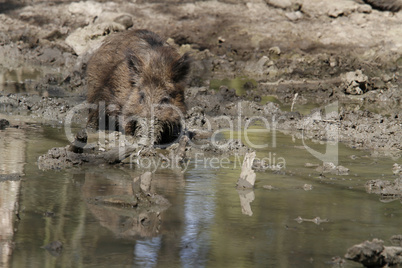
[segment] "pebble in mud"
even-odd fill
[[[313,189],[313,186],[310,184],[305,184],[304,183],[303,188],[305,191],[309,191]]]

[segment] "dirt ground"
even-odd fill
[[[242,107],[242,115],[247,118],[258,115],[276,121],[276,127],[280,130],[299,135],[301,130],[308,138],[320,140],[338,140],[354,147],[399,157],[402,149],[401,69],[402,65],[402,12],[397,13],[375,10],[371,6],[352,0],[327,1],[321,0],[299,0],[277,1],[270,0],[180,1],[87,1],[83,2],[22,0],[0,1],[0,108],[4,115],[27,115],[47,121],[62,123],[71,108],[85,100],[86,90],[85,70],[88,59],[108,34],[132,28],[147,28],[163,36],[182,53],[189,51],[194,59],[186,99],[189,110],[186,120],[191,128],[203,129],[206,120],[222,115],[236,117],[239,113],[238,106]],[[231,87],[222,86],[217,90],[210,89],[211,81],[246,77],[256,82],[242,84],[242,94],[237,94]],[[312,105],[317,108],[306,114],[290,109],[291,104],[302,105]],[[326,105],[338,101],[338,113],[324,114]],[[327,134],[330,127],[337,127],[337,138]],[[85,125],[85,116],[77,116],[75,121]],[[213,124],[213,128],[227,127],[224,122]],[[267,98],[275,102],[262,102]]]

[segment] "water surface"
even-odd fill
[[[367,180],[379,178],[393,180],[392,165],[401,159],[373,157],[367,151],[357,151],[339,144],[340,164],[351,169],[348,176],[321,174],[313,168],[305,167],[305,163],[322,164],[303,148],[300,140],[276,132],[276,147],[272,146],[272,133],[260,133],[250,137],[255,142],[271,144],[267,149],[257,151],[257,157],[270,158],[272,162],[284,161],[285,169],[279,172],[258,172],[255,191],[241,192],[236,190],[235,185],[240,173],[241,158],[229,157],[230,163],[221,168],[210,166],[207,158],[193,159],[186,171],[161,169],[155,173],[153,189],[170,201],[171,206],[166,210],[145,215],[152,221],[151,225],[138,223],[145,216],[129,208],[122,209],[96,205],[87,201],[94,196],[117,194],[127,195],[132,194],[131,185],[132,179],[144,171],[124,167],[92,167],[76,168],[63,171],[40,171],[35,164],[37,157],[54,146],[63,146],[67,143],[63,129],[32,124],[27,130],[10,128],[0,132],[0,149],[2,153],[0,167],[0,173],[25,173],[21,182],[0,182],[1,244],[0,266],[5,267],[229,267],[332,267],[328,262],[335,256],[343,256],[351,245],[375,238],[381,238],[390,246],[389,237],[401,233],[401,202],[381,203],[378,196],[366,193],[364,185]],[[63,252],[58,256],[54,256],[41,247],[55,240],[63,242]],[[320,218],[330,220],[318,225],[311,222],[298,223],[295,219],[299,216],[306,219]],[[307,143],[317,150],[325,151],[324,145]],[[310,184],[313,188],[309,192],[303,189],[304,184]],[[347,267],[362,267],[350,262]],[[273,186],[272,190],[265,189],[264,185]],[[16,211],[21,219],[16,220]],[[243,204],[250,205],[246,210]]]

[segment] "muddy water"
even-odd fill
[[[339,164],[351,169],[348,176],[322,175],[313,168],[305,167],[305,163],[320,164],[320,161],[303,149],[301,141],[279,133],[255,133],[249,135],[250,141],[256,144],[268,144],[267,148],[258,150],[257,157],[264,158],[272,164],[281,163],[285,168],[278,172],[258,172],[255,191],[239,192],[234,187],[240,172],[240,158],[233,157],[220,162],[200,156],[192,160],[186,171],[161,169],[156,172],[154,190],[169,200],[172,205],[166,210],[145,215],[151,221],[138,222],[145,217],[128,208],[124,209],[97,205],[87,201],[95,196],[116,194],[125,195],[130,194],[132,178],[140,174],[140,170],[114,167],[78,168],[65,171],[39,171],[35,164],[36,158],[52,147],[66,145],[63,129],[32,125],[27,130],[9,129],[0,132],[1,160],[1,173],[25,173],[21,182],[0,182],[2,193],[0,200],[2,225],[0,237],[1,252],[0,267],[183,267],[253,267],[332,267],[328,262],[335,256],[343,256],[350,246],[375,237],[385,240],[388,245],[390,236],[401,233],[402,210],[400,201],[382,203],[376,195],[366,194],[363,185],[369,179],[393,179],[392,166],[397,160],[370,157],[368,152],[358,151],[339,145]],[[50,253],[40,247],[57,240],[63,242],[63,250],[60,255]],[[318,225],[312,222],[298,223],[295,219],[299,216],[306,219],[320,218],[329,220]],[[307,142],[308,146],[325,154],[325,145]],[[19,211],[20,221],[15,220],[15,206]],[[303,190],[305,184],[312,184],[312,190]],[[350,262],[347,267],[361,267]],[[265,184],[272,186],[272,190],[264,189]]]
[[[5,93],[24,93],[28,92],[33,93],[32,91],[33,86],[33,82],[43,77],[43,73],[42,70],[30,67],[22,67],[17,69],[12,69],[0,70],[0,92]]]

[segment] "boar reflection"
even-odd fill
[[[120,170],[103,170],[95,172],[89,172],[85,173],[85,180],[82,187],[82,193],[92,214],[99,220],[101,225],[112,231],[118,238],[133,239],[141,237],[153,237],[159,235],[163,232],[162,224],[165,219],[165,212],[170,205],[166,198],[156,193],[162,189],[165,192],[173,192],[183,180],[183,175],[179,172],[178,176],[179,180],[174,180],[153,174],[151,180],[139,185],[139,180],[144,180],[140,173],[134,173],[130,174]],[[148,190],[143,188],[148,186]],[[175,198],[174,196],[169,198]]]

